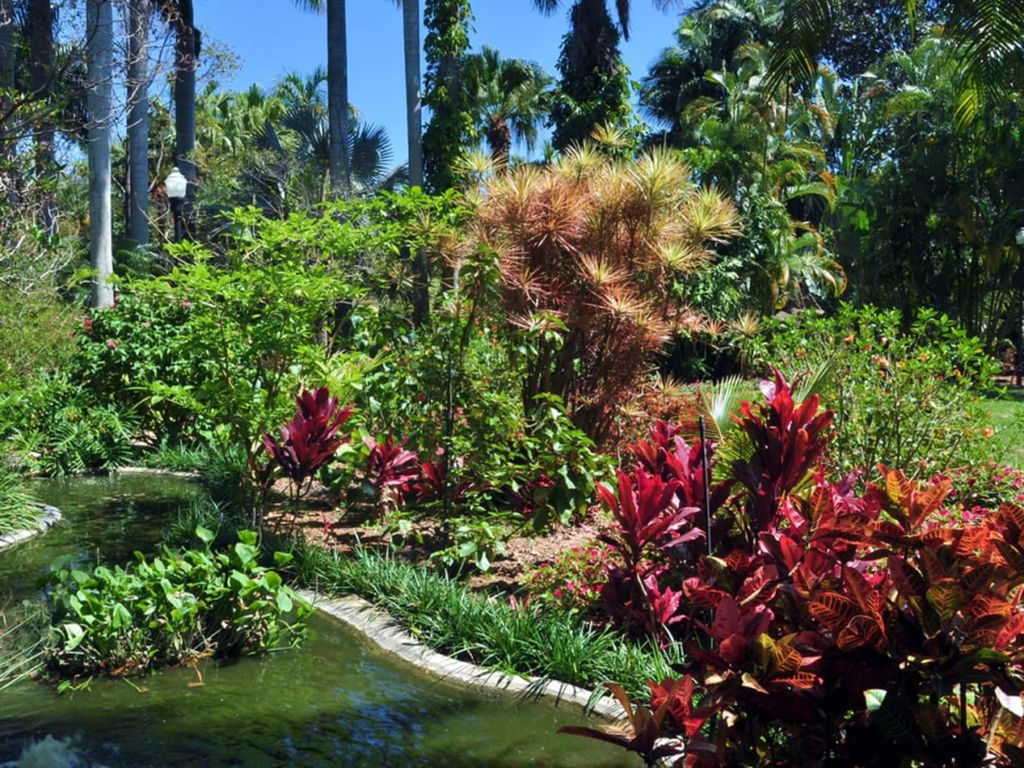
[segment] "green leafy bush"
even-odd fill
[[[73,310],[47,292],[39,291],[25,292],[8,288],[0,288],[0,347],[3,351],[0,361],[0,393],[12,391],[28,385],[40,375],[48,371],[52,372],[68,361],[76,349],[73,328]]]
[[[981,395],[990,386],[998,364],[986,354],[980,341],[969,336],[946,316],[923,310],[906,325],[899,312],[843,305],[833,317],[822,317],[809,312],[765,324],[768,345],[766,364],[774,364],[791,377],[801,378],[820,394],[823,403],[836,411],[836,436],[828,458],[833,467],[843,471],[875,468],[879,463],[906,468],[913,476],[927,476],[985,457],[991,449]]]
[[[0,396],[0,437],[6,438],[6,452],[11,454],[11,464],[24,472],[48,475],[61,475],[109,470],[128,462],[132,455],[132,439],[137,426],[134,415],[111,404],[99,402],[94,394],[72,380],[69,374],[61,373],[39,379],[27,388]]]
[[[204,546],[179,552],[165,547],[161,554],[148,560],[137,552],[135,562],[113,568],[100,565],[87,572],[74,568],[70,558],[63,559],[46,579],[51,589],[52,615],[48,655],[51,669],[63,675],[102,673],[121,675],[139,673],[156,666],[179,663],[205,655],[228,656],[258,653],[296,645],[304,636],[303,618],[310,609],[285,585],[277,571],[259,565],[256,533],[240,531],[237,542],[224,553],[210,551],[215,534],[207,529],[197,527],[196,533]],[[280,567],[290,562],[289,554],[275,553],[275,561]]]

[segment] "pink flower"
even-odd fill
[[[83,320],[83,325],[86,333],[91,334],[93,327],[93,322],[91,318],[85,317]]]
[[[435,450],[435,454],[440,457],[444,455],[445,451],[444,447],[439,445]]]
[[[115,340],[111,339],[106,342],[108,347],[111,349],[113,349],[117,348],[118,344]]]
[[[186,310],[190,308],[191,306],[190,302],[186,300],[182,300],[184,301],[181,301],[181,307]]]

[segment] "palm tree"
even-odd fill
[[[129,0],[129,48],[128,57],[127,102],[129,106],[127,130],[129,166],[128,180],[127,233],[129,238],[137,244],[148,243],[148,189],[149,185],[148,166],[148,110],[149,106],[148,85],[148,37],[151,0]]]
[[[493,161],[497,167],[507,163],[513,140],[523,141],[528,150],[532,150],[536,141],[538,128],[548,114],[552,80],[538,64],[517,59],[502,59],[499,52],[485,45],[481,53],[467,55],[464,66],[466,81],[474,107],[477,129],[487,143]]]
[[[40,101],[46,101],[53,92],[56,57],[54,37],[54,15],[50,0],[29,0],[27,17],[29,30],[30,50],[30,83],[32,91]],[[55,179],[55,128],[49,104],[42,112],[35,133],[35,169],[37,177],[45,182]],[[56,199],[45,183],[39,206],[39,223],[43,231],[50,236],[56,234],[57,214]]]
[[[347,17],[345,0],[296,0],[300,6],[317,11],[326,10],[328,59],[327,75],[329,144],[328,148],[330,185],[333,191],[348,195],[351,183],[348,153],[344,150],[349,145],[349,114],[347,56]]]
[[[975,120],[982,101],[1024,84],[1024,5],[1018,0],[950,0],[944,5],[947,15],[940,34],[952,44],[962,78],[955,111],[957,125],[962,129]],[[833,28],[833,21],[840,9],[839,0],[784,0],[785,15],[774,48],[768,78],[775,86],[784,80],[807,83],[815,76],[818,60]],[[910,14],[910,24],[914,24],[914,14]],[[914,9],[917,3],[911,2],[907,6]]]
[[[164,0],[161,9],[165,17],[174,29],[176,38],[174,94],[176,143],[175,148],[175,158],[176,164],[189,181],[185,217],[187,223],[194,200],[197,171],[194,157],[195,151],[196,93],[196,73],[201,47],[200,32],[195,26],[193,0]]]
[[[630,23],[631,0],[615,0],[616,12],[623,37],[629,41],[630,32],[629,21]],[[552,14],[561,4],[563,0],[533,0],[533,4],[537,9],[546,14]],[[666,10],[681,3],[677,0],[652,0],[657,9]],[[575,0],[574,6],[581,5],[580,0]]]
[[[402,8],[403,22],[404,60],[407,122],[409,185],[423,187],[422,120],[420,55],[420,7],[419,0],[394,0]]]
[[[305,79],[293,74],[286,77],[275,95],[284,103],[285,114],[279,123],[282,131],[291,132],[297,139],[295,154],[299,161],[308,163],[322,180],[320,199],[324,199],[329,188],[331,142],[329,124],[321,86],[328,77],[321,69]],[[362,125],[350,115],[352,128],[345,153],[345,162],[350,174],[350,193],[369,196],[380,189],[390,189],[407,180],[407,171],[405,165],[393,169],[390,165],[394,150],[384,128],[372,125]]]
[[[90,235],[91,264],[96,273],[93,284],[92,301],[94,307],[106,307],[113,304],[113,289],[109,279],[113,270],[111,195],[111,147],[113,48],[113,15],[110,0],[87,0],[88,109],[89,117],[88,140]]]
[[[716,86],[705,78],[706,72],[733,67],[737,53],[749,43],[766,43],[775,33],[782,18],[781,5],[777,0],[720,0],[684,17],[676,32],[676,44],[663,50],[643,79],[640,94],[641,107],[649,117],[667,127],[667,135],[674,142],[680,141],[684,130],[680,119],[687,105],[696,99],[716,95]]]
[[[0,114],[8,116],[13,108],[13,101],[10,95],[14,92],[16,69],[17,37],[16,33],[17,23],[15,18],[13,0],[0,0],[0,93]],[[4,185],[0,193],[4,194],[9,204],[13,204],[16,200],[14,172],[9,166],[15,152],[15,142],[8,139],[6,126],[0,123],[0,162],[4,163],[4,168],[0,169],[0,184]]]

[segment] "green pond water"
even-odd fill
[[[585,723],[583,716],[543,704],[481,695],[435,681],[369,646],[364,640],[328,618],[314,615],[309,640],[298,650],[229,662],[204,662],[200,667],[204,684],[197,688],[195,671],[175,668],[131,681],[96,680],[89,691],[60,695],[50,686],[27,682],[0,692],[0,766],[132,766],[427,766],[470,767],[557,766],[599,768],[636,765],[614,747],[555,733],[560,725]],[[33,488],[39,498],[62,509],[66,520],[44,536],[0,554],[0,592],[16,599],[37,596],[36,579],[58,555],[73,553],[84,561],[126,561],[134,550],[151,551],[159,541],[163,525],[201,491],[186,482],[157,476],[126,476],[121,478],[40,483]]]

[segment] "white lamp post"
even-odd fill
[[[174,221],[175,242],[181,242],[183,238],[182,208],[187,195],[188,185],[188,180],[181,172],[178,167],[174,166],[165,181],[165,188],[170,204]]]

